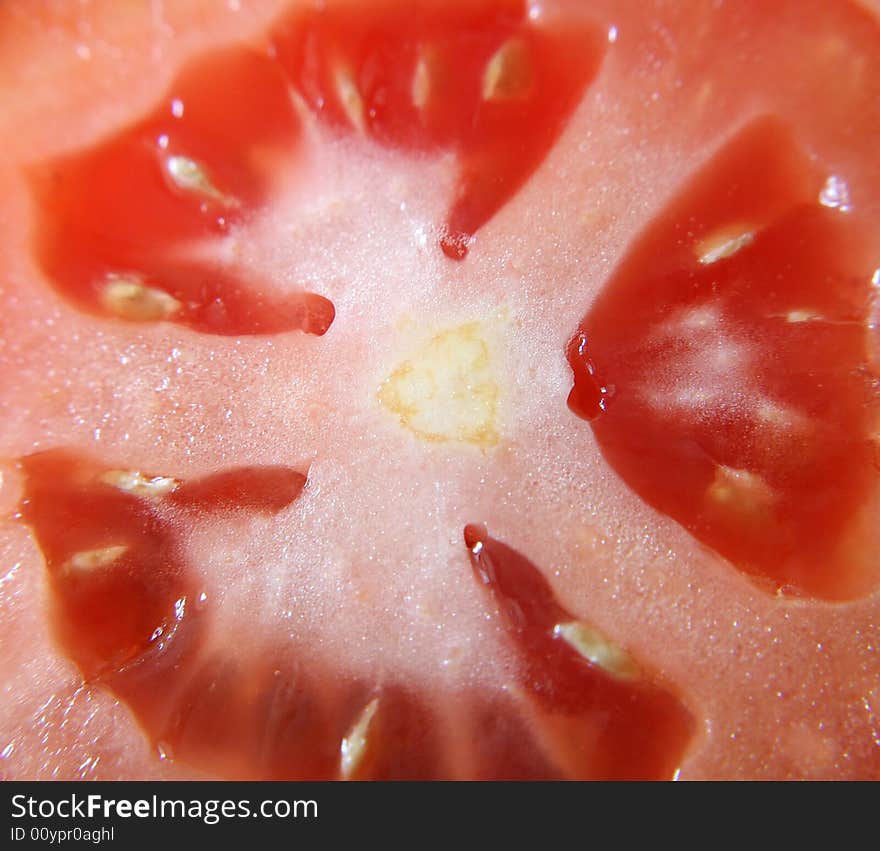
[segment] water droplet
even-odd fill
[[[850,212],[852,208],[850,204],[849,189],[845,181],[834,175],[828,177],[819,195],[819,202],[824,206],[844,212]]]
[[[615,392],[615,387],[602,381],[597,371],[596,365],[589,355],[588,342],[585,334],[581,333],[573,338],[568,347],[567,355],[574,377],[574,385],[568,397],[569,407],[575,414],[591,421],[607,410]]]
[[[440,238],[440,245],[443,252],[448,258],[455,260],[462,260],[467,256],[471,242],[473,238],[466,234],[461,232],[455,232],[445,229]]]

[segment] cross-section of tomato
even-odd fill
[[[880,34],[874,5],[823,0],[724,3],[599,0],[323,3],[292,0],[75,4],[8,0],[0,5],[0,532],[0,773],[13,778],[320,778],[877,777],[879,768],[876,422],[880,169],[872,147],[880,124]]]

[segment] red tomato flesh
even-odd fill
[[[641,498],[676,520],[743,570],[789,592],[832,598],[858,596],[875,588],[878,567],[853,561],[846,536],[876,484],[876,379],[869,366],[876,257],[862,222],[852,221],[833,177],[826,181],[794,143],[789,132],[772,119],[758,119],[718,155],[636,243],[582,323],[568,353],[576,379],[568,404],[591,421],[605,457]]]

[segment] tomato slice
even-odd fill
[[[74,11],[10,0],[0,4],[0,125],[8,154],[0,163],[0,363],[0,553],[0,668],[10,700],[0,707],[0,774],[12,777],[298,778],[875,777],[880,766],[876,569],[876,403],[880,170],[870,147],[880,123],[877,7],[812,0],[726,4],[562,0],[428,3],[295,2],[122,4],[100,0]],[[825,373],[800,352],[822,355]]]

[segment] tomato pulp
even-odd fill
[[[148,55],[133,49],[137,12],[104,9],[68,22],[56,11],[10,5],[5,27],[47,60],[24,65],[29,99],[4,94],[20,133],[3,176],[8,214],[4,498],[9,503],[3,630],[28,642],[4,642],[4,670],[20,701],[4,716],[10,776],[485,777],[876,776],[876,599],[877,269],[880,178],[867,141],[877,128],[878,26],[870,13],[850,4],[691,6],[634,11],[619,3],[498,3],[423,4],[410,21],[396,4],[231,8],[206,27],[197,12],[169,7]],[[132,81],[157,68],[159,81],[133,85],[130,106],[106,88],[108,66]],[[99,95],[106,112],[89,118],[79,108]],[[779,75],[772,93],[761,82],[770,62]],[[91,732],[73,734],[71,719],[88,717]],[[49,672],[29,685],[33,658]]]

